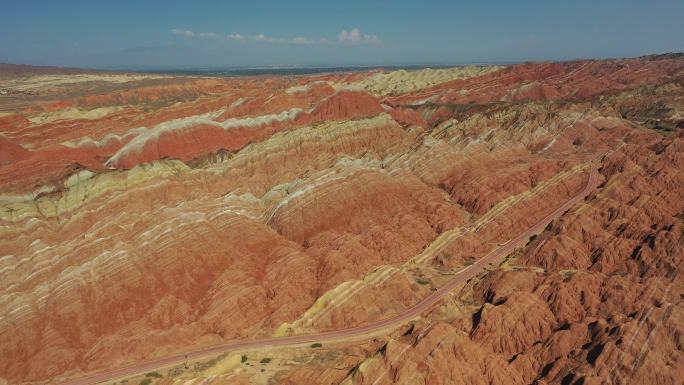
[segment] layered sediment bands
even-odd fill
[[[27,377],[36,379],[57,374],[69,368],[61,362],[52,362],[50,357],[65,356],[83,369],[93,369],[112,362],[115,357],[124,354],[132,359],[141,359],[150,356],[149,346],[136,345],[141,338],[155,344],[161,353],[185,340],[186,345],[203,336],[206,343],[222,337],[233,338],[257,326],[251,321],[272,316],[276,320],[296,314],[311,301],[314,271],[297,269],[301,275],[292,274],[293,266],[314,264],[297,246],[279,237],[265,227],[238,215],[222,212],[220,208],[215,212],[183,210],[151,213],[157,225],[137,217],[128,231],[110,228],[100,234],[100,244],[94,249],[89,241],[73,240],[70,246],[89,257],[75,268],[65,270],[49,281],[36,282],[26,281],[9,287],[21,293],[30,285],[31,300],[24,295],[3,296],[3,313],[12,315],[10,319],[2,320],[3,356],[19,357],[3,369],[7,374],[26,373]],[[225,234],[220,242],[207,242],[217,234]],[[59,249],[42,251],[50,255],[59,255],[64,252]],[[52,364],[36,366],[30,364],[34,359]],[[274,288],[281,284],[288,286],[288,292]],[[255,307],[253,301],[259,297],[259,306]],[[122,239],[129,239],[125,248]],[[190,264],[184,259],[193,256]],[[272,300],[278,309],[268,304]],[[80,325],[75,331],[73,323]],[[103,233],[113,234],[105,238]]]
[[[190,168],[178,161],[166,161],[139,166],[127,172],[116,172],[96,174],[86,170],[77,171],[64,181],[60,189],[40,188],[29,194],[7,194],[0,197],[5,209],[1,218],[5,221],[22,223],[20,227],[30,224],[31,220],[45,221],[50,225],[54,222],[65,225],[72,224],[71,216],[75,215],[79,220],[81,215],[88,215],[102,211],[106,212],[109,206],[126,205],[125,201],[129,194],[139,200],[139,203],[133,206],[133,211],[152,207],[153,192],[168,186],[163,180],[187,172]],[[56,233],[64,229],[59,228],[50,228]],[[84,208],[81,212],[73,212],[80,208]],[[139,187],[147,191],[138,191]],[[87,220],[86,225],[92,224]],[[174,199],[173,194],[169,198]]]
[[[541,266],[543,270],[533,271],[523,270],[491,276],[482,298],[495,305],[486,304],[482,310],[486,315],[488,308],[505,306],[521,292],[535,293],[547,303],[538,306],[550,310],[561,330],[539,338],[540,344],[517,355],[513,362],[530,373],[540,371],[537,378],[553,382],[567,378],[582,379],[588,382],[621,381],[628,377],[646,383],[676,383],[679,376],[674,370],[663,370],[667,360],[681,361],[682,357],[676,334],[680,327],[672,318],[680,309],[675,293],[681,290],[682,237],[680,213],[681,209],[681,172],[671,166],[681,162],[681,140],[675,137],[651,146],[628,144],[608,156],[603,162],[606,179],[602,189],[583,207],[528,245],[521,258],[522,266]],[[505,342],[514,345],[518,340],[513,333]],[[495,333],[488,338],[497,338]]]
[[[347,280],[322,294],[312,306],[296,320],[280,325],[276,331],[275,335],[289,335],[303,333],[313,333],[318,331],[335,330],[346,327],[362,325],[376,320],[381,317],[387,317],[399,314],[415,304],[427,294],[427,289],[418,289],[416,283],[399,269],[388,265],[384,265],[374,269],[361,279]],[[356,311],[357,306],[362,303],[365,311]],[[352,275],[347,271],[343,271],[347,276]],[[335,256],[332,252],[327,254]]]
[[[587,178],[586,173],[581,172],[582,168],[575,168],[559,174],[557,178],[552,178],[525,192],[508,197],[477,218],[470,227],[471,231],[455,239],[443,252],[443,256],[448,256],[448,259],[438,258],[432,262],[449,267],[468,262],[480,255],[484,255],[490,251],[494,245],[507,241],[516,235],[517,229],[530,227],[578,191],[580,191]]]
[[[0,171],[0,180],[7,179],[7,183],[23,189],[64,177],[64,168],[76,163],[96,172],[105,168],[131,168],[139,164],[165,158],[180,159],[186,161],[220,150],[236,151],[248,144],[264,140],[276,132],[294,127],[334,120],[345,120],[372,117],[383,112],[378,100],[368,94],[360,92],[341,92],[329,95],[324,90],[307,94],[312,103],[283,102],[282,107],[297,105],[312,109],[306,112],[298,106],[264,115],[242,115],[254,110],[254,105],[240,112],[234,111],[246,102],[239,98],[226,107],[206,110],[210,107],[217,107],[216,103],[200,103],[192,109],[170,108],[165,121],[155,114],[145,119],[136,119],[139,124],[155,124],[150,127],[140,125],[123,131],[119,130],[102,135],[101,131],[111,130],[113,122],[94,122],[86,129],[76,126],[82,137],[76,141],[73,128],[67,133],[63,123],[51,123],[40,128],[60,138],[38,144],[26,136],[15,135],[21,140],[44,148],[29,157],[23,157],[24,163]],[[112,117],[120,122],[130,115]],[[272,102],[260,100],[268,106]],[[18,174],[22,176],[18,179],[12,178]],[[261,110],[264,106],[259,104],[257,108]],[[100,131],[95,135],[91,134],[96,130]],[[226,119],[226,115],[235,117]],[[203,113],[195,115],[198,110]]]
[[[117,362],[127,362],[157,355],[195,343],[205,344],[240,336],[257,334],[297,317],[312,304],[321,285],[332,284],[318,279],[315,267],[323,256],[310,256],[299,246],[254,221],[288,199],[286,189],[276,184],[330,165],[339,156],[372,150],[379,155],[408,147],[411,138],[388,115],[381,115],[371,119],[335,124],[327,123],[280,134],[244,150],[232,158],[205,170],[192,170],[180,162],[154,163],[127,171],[95,175],[84,171],[67,180],[63,191],[12,197],[6,221],[14,221],[25,230],[5,232],[3,243],[11,254],[3,258],[3,282],[7,282],[2,308],[13,315],[2,328],[4,334],[17,336],[2,355],[21,355],[23,363],[4,368],[10,378],[23,372],[26,378],[41,379],[75,368],[90,370]],[[263,202],[246,192],[243,198],[221,195],[252,179],[252,190]],[[267,305],[253,306],[254,298],[269,299],[288,306],[278,309]],[[206,256],[199,268],[189,267],[188,257],[195,266],[197,252]],[[29,364],[36,358],[53,364],[37,367]],[[167,293],[175,280],[183,280],[188,286],[181,285]],[[76,334],[69,330],[74,321],[82,326]],[[64,309],[63,318],[50,315],[57,309]],[[18,244],[35,240],[28,251]],[[67,357],[66,361],[53,362],[50,357]],[[35,331],[32,335],[17,333],[19,329]],[[341,161],[337,168],[356,167]],[[212,236],[223,238],[222,242],[209,241]],[[291,291],[295,287],[309,288],[301,292]],[[271,178],[258,177],[269,170]],[[271,280],[274,286],[257,286]],[[244,247],[230,240],[248,242]],[[253,272],[252,279],[244,275],[245,271]],[[289,273],[298,269],[303,275]],[[159,347],[150,351],[148,344]],[[22,241],[12,240],[18,234]],[[43,337],[49,333],[55,340]]]
[[[400,103],[418,103],[428,101],[466,105],[472,103],[482,103],[504,101],[509,102],[523,100],[548,100],[569,99],[580,100],[592,97],[598,94],[623,90],[649,84],[656,84],[679,79],[684,68],[681,58],[646,61],[636,59],[607,61],[578,61],[562,63],[535,63],[513,66],[481,76],[444,83],[431,88],[394,98],[393,101]]]
[[[428,124],[420,113],[412,109],[403,109],[391,109],[389,112],[393,118],[395,120],[403,126],[415,126],[424,127]]]
[[[373,171],[362,171],[345,176],[330,176],[307,186],[293,193],[276,207],[270,221],[279,233],[307,246],[307,252],[323,260],[318,269],[319,279],[329,284],[321,286],[326,290],[332,284],[358,275],[374,266],[401,262],[416,254],[443,231],[463,223],[467,216],[460,207],[446,200],[438,190],[429,188],[414,178],[398,175],[392,176]]]
[[[494,170],[484,175],[471,175],[453,174],[447,179],[440,182],[451,195],[453,199],[461,204],[468,210],[477,215],[482,215],[509,196],[523,193],[531,189],[540,183],[577,164],[577,160],[567,160],[547,159],[531,160],[524,164],[519,164],[512,155],[506,158],[480,160],[479,164],[465,164],[459,171],[472,173],[486,162],[486,167]],[[507,169],[506,173],[497,171]]]
[[[19,145],[1,136],[0,137],[0,166],[10,164],[27,158],[30,156],[28,151]]]
[[[363,89],[374,94],[383,95],[389,95],[404,94],[409,92],[416,91],[442,83],[446,83],[455,79],[463,79],[480,76],[489,72],[497,71],[503,67],[497,66],[489,66],[483,67],[471,66],[442,69],[426,69],[414,71],[399,70],[387,73],[379,73],[368,77],[357,82],[341,85],[336,85],[340,88],[353,89]]]
[[[45,186],[26,194],[6,194],[1,197],[5,209],[1,218],[9,221],[37,219],[64,220],[75,214],[83,214],[95,220],[98,212],[107,212],[109,204],[119,209],[129,204],[133,210],[145,210],[160,202],[170,205],[181,204],[186,194],[196,198],[205,193],[218,196],[239,188],[240,194],[246,193],[261,196],[273,189],[264,199],[272,205],[278,204],[278,199],[287,195],[288,185],[295,183],[303,184],[302,176],[327,168],[345,157],[355,157],[370,151],[377,168],[381,167],[377,159],[403,150],[410,146],[412,138],[385,114],[374,118],[339,124],[335,123],[304,127],[287,133],[276,134],[268,140],[248,147],[229,158],[215,163],[209,162],[207,168],[192,170],[181,161],[164,161],[141,165],[125,171],[115,171],[97,174],[81,170],[62,182],[58,189]],[[77,207],[83,207],[79,213],[72,212]],[[340,166],[344,167],[346,162],[340,161]]]
[[[378,172],[362,170],[349,175],[331,175],[295,191],[275,209],[271,221],[274,227],[282,234],[299,242],[306,242],[326,231],[360,232],[389,215],[392,223],[397,224],[399,229],[404,226],[410,227],[415,237],[425,231],[429,231],[426,240],[434,238],[434,232],[440,232],[463,222],[465,216],[457,205],[449,204],[439,192],[430,188],[413,178],[399,175],[393,176]],[[409,218],[418,215],[424,218],[423,223],[417,223]]]
[[[241,190],[246,188],[257,196],[269,192],[272,186],[279,185],[273,193],[288,193],[289,183],[299,184],[311,182],[308,178],[315,171],[321,171],[338,164],[343,167],[347,164],[354,165],[353,159],[363,158],[362,163],[368,161],[381,168],[383,159],[391,157],[404,151],[412,145],[415,135],[406,132],[385,113],[372,118],[341,123],[329,122],[306,127],[288,132],[279,133],[266,141],[249,146],[237,154],[226,163],[217,165],[226,178],[235,178],[247,182]]]
[[[365,93],[351,92],[341,92],[324,99],[309,114],[298,108],[294,108],[274,114],[242,118],[234,118],[219,122],[215,119],[225,112],[221,110],[208,114],[165,122],[149,130],[145,130],[121,148],[105,164],[110,167],[129,168],[138,164],[166,157],[188,160],[221,149],[232,151],[238,150],[251,142],[258,142],[285,128],[304,124],[375,116],[383,111],[377,99]]]
[[[220,93],[225,91],[231,87],[219,79],[203,79],[192,81],[182,81],[175,84],[134,87],[103,94],[87,95],[77,98],[72,102],[76,105],[91,107],[111,105],[121,105],[141,103],[172,103],[181,100],[192,100],[208,93]]]
[[[682,376],[682,271],[684,236],[684,141],[681,134],[684,93],[682,56],[661,57],[416,71],[343,73],[285,77],[208,78],[111,74],[85,74],[11,80],[11,90],[0,102],[0,384],[51,384],[108,368],[116,368],[231,341],[362,327],[403,313],[499,246],[539,223],[586,187],[591,170],[598,170],[597,188],[496,265],[490,265],[407,324],[342,341],[284,349],[232,352],[206,361],[156,369],[164,378],[147,377],[153,385],[245,383],[370,384],[626,384],[680,384]]]
[[[546,303],[534,294],[521,294],[515,293],[506,297],[505,303],[494,306],[485,305],[480,312],[478,321],[473,332],[473,339],[488,347],[491,351],[511,356],[517,353],[525,351],[538,341],[546,339],[551,335],[556,327],[556,319]]]
[[[122,147],[107,161],[106,165],[113,168],[129,168],[138,164],[166,157],[178,158],[183,160],[187,160],[219,149],[234,150],[239,149],[249,142],[267,137],[275,131],[278,124],[291,121],[302,111],[298,109],[292,109],[279,114],[260,116],[255,118],[231,119],[219,123],[214,120],[225,111],[221,110],[201,115],[173,120],[162,123],[150,129],[142,128],[140,133]]]
[[[417,381],[434,384],[522,384],[526,383],[518,371],[510,368],[509,364],[471,340],[468,335],[458,328],[444,322],[436,322],[414,329],[404,336],[394,336],[382,349],[361,363],[358,372],[348,376],[341,384],[408,384]]]
[[[312,121],[335,120],[373,116],[383,112],[383,110],[378,100],[374,97],[364,92],[355,92],[343,91],[334,94],[323,101],[311,111],[310,118]]]

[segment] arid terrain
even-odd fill
[[[684,54],[665,54],[629,59],[526,63],[506,66],[472,66],[438,69],[335,73],[300,76],[215,77],[97,72],[2,65],[0,69],[0,384],[88,384],[103,381],[108,385],[351,384],[541,384],[681,384],[684,377],[684,158]]]

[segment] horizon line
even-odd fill
[[[245,65],[195,64],[185,64],[181,65],[167,64],[121,65],[74,66],[70,65],[32,64],[18,62],[0,61],[0,65],[26,66],[47,68],[102,71],[123,72],[163,72],[172,73],[176,71],[218,71],[263,70],[284,70],[291,69],[295,70],[318,69],[348,69],[413,68],[423,68],[436,67],[443,68],[476,65],[484,66],[491,65],[513,65],[527,63],[584,61],[593,60],[597,61],[634,59],[672,55],[678,56],[684,55],[684,51],[653,53],[635,56],[580,57],[561,59],[553,59],[549,58],[541,59],[495,60],[449,61],[403,62],[340,64],[279,64]]]

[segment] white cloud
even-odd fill
[[[372,44],[376,45],[381,43],[381,41],[376,35],[362,34],[358,28],[354,28],[349,31],[345,30],[341,31],[338,35],[338,41],[343,44]]]
[[[292,41],[293,44],[311,44],[313,41],[303,37],[295,37]]]
[[[311,44],[325,44],[329,42],[326,38],[316,39],[311,39],[303,37],[294,37],[296,38],[290,40],[289,43],[294,44],[300,44],[304,45]]]
[[[227,39],[236,41],[243,42],[247,39],[246,38],[244,35],[238,34],[230,34],[226,36],[227,38]]]
[[[262,42],[267,42],[272,43],[279,42],[279,39],[267,36],[264,34],[257,34],[259,35],[254,35],[250,37],[252,40]]]
[[[186,37],[190,37],[190,38],[195,36],[195,34],[193,31],[174,28],[173,30],[172,28],[172,33],[178,35]]]
[[[319,44],[326,44],[330,42],[325,38],[314,39],[300,36],[292,38],[277,37],[269,36],[263,33],[252,35],[246,35],[238,33],[233,33],[225,35],[225,39],[242,43],[251,42],[256,42],[276,44],[310,45]],[[196,32],[189,30],[175,28],[171,30],[173,34],[188,38],[196,38],[213,39],[223,36],[213,32]],[[362,39],[368,36],[366,35],[359,38]],[[356,33],[359,31],[355,29]]]
[[[312,39],[304,37],[286,38],[278,37],[274,37],[263,34],[249,35],[244,35],[237,33],[227,35],[227,39],[241,42],[245,42],[249,41],[266,43],[279,44],[294,44],[299,45],[320,44],[324,44],[328,42],[328,40],[324,38],[318,39]]]
[[[217,38],[219,35],[213,32],[200,32],[198,33],[191,30],[185,30],[183,29],[175,28],[171,30],[173,34],[189,38],[199,37],[200,38]]]

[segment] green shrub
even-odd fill
[[[429,281],[422,278],[418,278],[417,277],[416,282],[421,285],[425,285],[429,284]]]
[[[183,365],[179,365],[169,370],[168,375],[170,377],[176,377],[180,375],[185,372],[187,368]]]
[[[314,343],[309,347],[314,348],[318,348],[322,347],[322,344],[320,343]]]
[[[146,378],[142,380],[139,384],[140,385],[147,385],[151,384],[152,380],[151,378]]]
[[[145,374],[145,377],[157,378],[161,378],[163,377],[162,374],[159,373],[155,371],[156,372],[149,372]]]
[[[241,358],[241,363],[245,363],[248,359],[249,358],[245,355],[242,355]]]
[[[218,361],[218,357],[207,361],[195,362],[193,365],[193,370],[197,372],[201,372],[210,368],[215,365]]]
[[[271,362],[271,358],[266,357],[266,358],[261,359],[260,362],[262,364],[266,364],[270,362]]]

